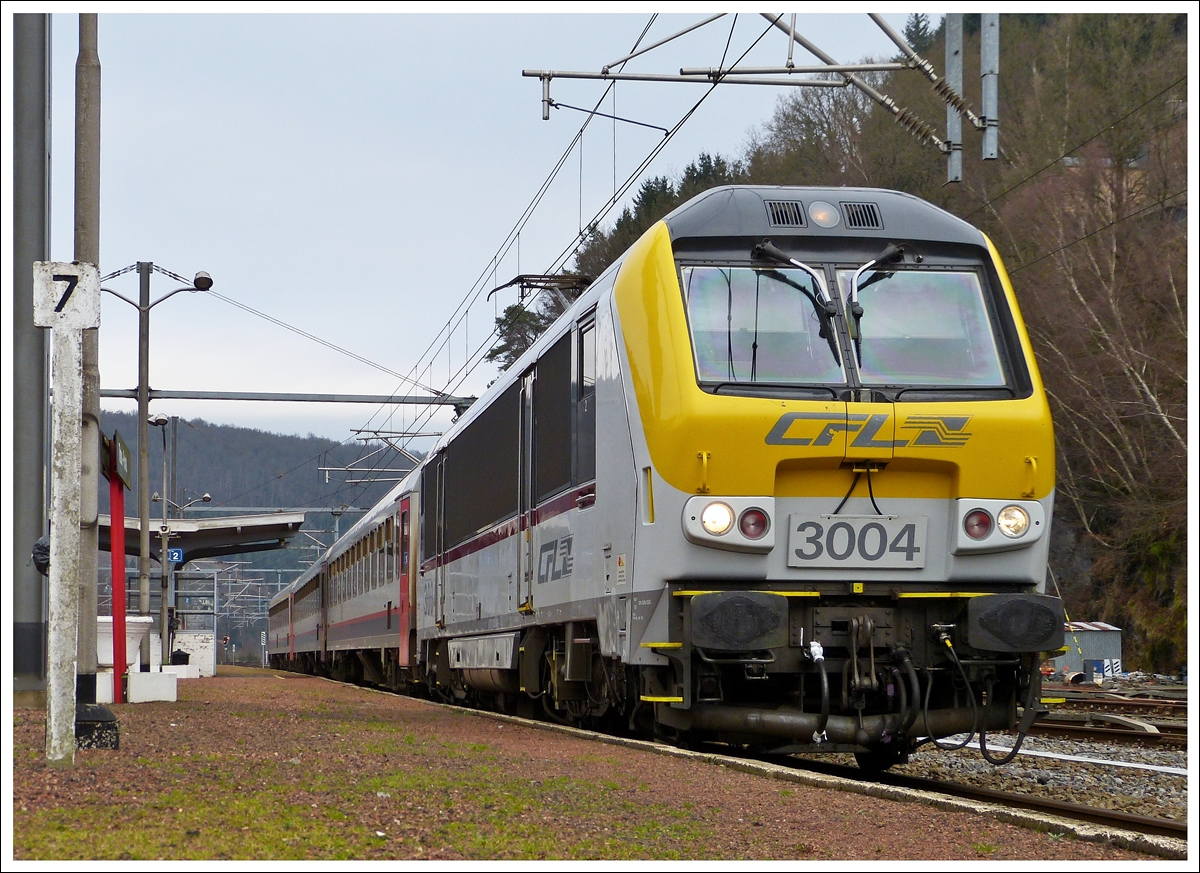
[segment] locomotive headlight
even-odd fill
[[[1010,538],[1020,538],[1029,528],[1029,516],[1025,510],[1018,506],[1010,505],[1001,510],[997,517],[997,525],[1002,534]]]
[[[824,228],[834,228],[840,223],[841,218],[839,213],[833,205],[827,202],[818,200],[811,202],[808,208],[809,218],[818,226]]]
[[[991,533],[993,525],[992,516],[982,509],[976,509],[967,514],[964,520],[964,528],[968,536],[976,540],[983,540]]]
[[[705,531],[711,535],[723,535],[731,529],[734,521],[734,512],[726,503],[714,502],[707,505],[701,513],[701,524]]]

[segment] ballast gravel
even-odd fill
[[[1188,804],[1187,754],[1183,750],[1133,745],[1062,740],[1027,736],[1017,757],[1008,764],[997,768],[983,760],[976,744],[952,752],[925,746],[912,755],[908,764],[895,767],[894,772],[925,778],[958,782],[1001,791],[1015,792],[1142,816],[1186,821]],[[987,738],[994,755],[1012,747],[1013,736],[995,734]],[[967,736],[941,739],[946,746],[961,743]],[[1121,763],[1149,765],[1158,769],[1119,766]]]

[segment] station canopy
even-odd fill
[[[166,521],[168,536],[168,549],[183,549],[183,560],[174,564],[175,571],[194,560],[284,548],[299,531],[305,520],[305,512],[279,512],[275,513],[193,519],[170,519]],[[137,556],[140,552],[140,527],[138,517],[126,517],[125,522],[125,554]],[[150,530],[151,557],[161,564],[162,528],[164,521],[151,519],[149,524]],[[111,551],[111,518],[107,515],[99,515],[99,549]]]

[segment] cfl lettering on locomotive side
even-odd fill
[[[535,707],[557,719],[596,726],[607,722],[668,738],[694,737],[787,750],[855,752],[864,767],[889,767],[922,743],[953,734],[1029,728],[1040,712],[1040,659],[1063,644],[1063,605],[1043,592],[1054,494],[1054,443],[1047,402],[1013,290],[992,242],[972,226],[914,197],[883,190],[729,187],[700,194],[654,226],[577,300],[445,435],[384,503],[409,500],[416,513],[411,574],[383,585],[411,585],[408,647],[373,625],[345,647],[310,660],[353,678],[511,710]],[[325,558],[333,594],[319,603],[342,604],[357,616],[375,588],[355,583],[380,540],[371,538],[391,509],[378,509]],[[297,660],[273,642],[280,664]]]

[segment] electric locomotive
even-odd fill
[[[1046,397],[1010,282],[992,242],[969,224],[908,194],[874,189],[732,186],[704,192],[653,226],[443,435],[421,465],[272,606],[271,650],[276,663],[513,710],[537,701],[553,718],[592,725],[605,720],[674,740],[705,739],[780,751],[847,751],[873,769],[899,762],[920,742],[956,734],[1028,728],[1040,712],[1040,661],[1063,644],[1063,605],[1043,592],[1054,491],[1054,439]],[[317,619],[299,651],[290,626],[292,611]]]

